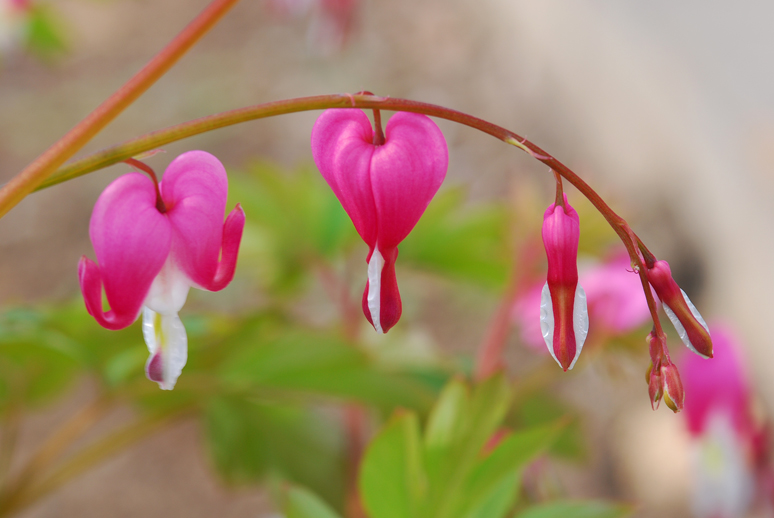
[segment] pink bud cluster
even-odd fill
[[[669,357],[662,352],[666,349],[665,337],[652,330],[647,337],[651,359],[651,364],[646,374],[646,378],[651,404],[654,410],[659,407],[662,396],[667,406],[674,412],[682,410],[684,406],[685,394],[678,370]]]
[[[551,355],[565,371],[571,369],[577,361],[589,331],[588,305],[585,292],[580,285],[577,264],[579,233],[579,215],[568,203],[567,195],[562,192],[561,180],[557,175],[557,201],[545,211],[542,234],[548,264],[547,279],[540,296],[540,327],[543,339]],[[643,283],[648,291],[652,289],[661,302],[678,335],[688,348],[702,358],[712,358],[713,352],[708,326],[683,290],[675,283],[667,261],[657,260],[645,249],[638,258],[645,268]],[[651,301],[650,314],[654,321],[654,329],[647,337],[651,361],[646,378],[651,402],[655,410],[663,398],[669,408],[676,412],[683,408],[685,395],[677,367],[671,361],[664,334],[655,311],[655,300],[650,292],[644,296]],[[616,282],[611,278],[607,278],[607,283]]]

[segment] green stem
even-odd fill
[[[0,480],[3,484],[7,483],[7,478],[8,474],[16,447],[20,425],[21,417],[21,408],[17,401],[13,401],[9,403],[2,420],[2,429],[0,439]]]
[[[4,215],[41,184],[49,176],[87,143],[110,122],[151,86],[199,40],[238,0],[214,0],[199,15],[144,67],[123,86],[22,171],[0,189],[0,218]]]
[[[50,475],[39,482],[23,488],[2,502],[0,509],[0,516],[8,516],[28,506],[94,466],[122,451],[173,422],[190,415],[190,410],[182,410],[170,415],[156,416],[148,416],[117,431],[104,437],[93,444],[86,447],[68,459]]]
[[[3,515],[8,504],[15,499],[17,495],[23,493],[28,486],[51,464],[59,458],[74,441],[81,437],[83,433],[94,425],[111,408],[109,399],[100,397],[72,416],[64,425],[60,427],[45,441],[17,475],[12,480],[6,481],[0,493],[0,516]]]

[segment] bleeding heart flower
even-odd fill
[[[374,144],[374,132],[367,116],[361,110],[347,109],[332,109],[324,112],[315,123],[311,138],[312,153],[317,166],[350,217],[359,234],[369,247],[368,262],[368,280],[362,302],[364,314],[378,332],[387,332],[400,318],[402,307],[395,274],[395,263],[398,253],[397,246],[414,227],[444,180],[448,164],[448,152],[445,140],[439,128],[427,116],[404,112],[395,113],[385,128],[383,144]]]
[[[577,258],[579,235],[579,218],[577,213],[568,203],[566,194],[562,194],[563,204],[554,203],[545,211],[542,235],[548,261],[547,281],[542,291],[540,307],[540,320],[543,337],[550,353],[564,370],[572,369],[580,354],[587,335],[589,322],[585,292],[578,282]]]
[[[687,427],[691,437],[692,453],[691,459],[694,477],[692,507],[696,517],[729,518],[747,516],[756,492],[765,489],[761,483],[770,478],[771,470],[768,464],[767,439],[765,429],[753,413],[753,391],[743,357],[743,351],[732,330],[721,324],[713,325],[714,360],[708,363],[696,355],[686,355],[681,363],[686,396],[685,415]]]
[[[191,151],[178,156],[168,167],[159,186],[163,205],[157,205],[157,195],[153,180],[137,171],[119,177],[104,190],[97,201],[90,222],[90,235],[99,266],[83,255],[79,264],[79,279],[87,310],[106,329],[122,329],[133,323],[142,311],[144,338],[151,354],[146,365],[146,375],[163,389],[172,389],[187,360],[187,336],[178,314],[184,304],[190,287],[213,291],[221,290],[232,281],[245,220],[244,212],[238,204],[223,224],[228,185],[225,169],[215,157],[203,151]],[[110,309],[104,312],[102,301],[103,284]]]

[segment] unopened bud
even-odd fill
[[[707,325],[684,291],[680,289],[672,277],[670,268],[666,261],[660,260],[655,262],[654,266],[647,271],[648,280],[663,304],[665,312],[673,324],[684,344],[695,353],[705,358],[712,358],[712,343]]]
[[[647,372],[648,391],[653,410],[657,410],[663,395],[663,377],[659,368],[653,368],[652,362]]]
[[[579,218],[577,213],[569,204],[565,193],[563,205],[552,204],[545,213],[542,234],[548,262],[547,280],[541,295],[540,321],[542,334],[550,353],[561,367],[566,371],[573,368],[580,354],[588,332],[589,323],[585,291],[578,283],[577,258],[579,235]]]
[[[671,363],[661,365],[661,370],[663,381],[663,394],[664,400],[668,407],[675,413],[681,411],[684,407],[685,394],[677,367]]]

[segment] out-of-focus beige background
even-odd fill
[[[167,75],[86,148],[92,151],[155,129],[224,110],[281,98],[362,90],[437,103],[482,117],[526,136],[570,166],[605,195],[658,255],[669,260],[707,319],[731,322],[743,336],[756,385],[767,409],[774,408],[774,366],[770,334],[774,211],[769,199],[774,177],[774,34],[770,29],[774,6],[771,2],[577,0],[573,2],[502,0],[363,0],[351,42],[341,52],[322,52],[309,40],[311,17],[284,22],[268,15],[264,1],[244,0]],[[206,0],[58,0],[52,4],[63,17],[71,46],[68,56],[50,67],[23,56],[6,56],[0,76],[0,182],[9,179],[115,90],[206,4]],[[197,428],[188,425],[170,430],[98,469],[29,511],[24,516],[169,516],[184,503],[199,502],[186,511],[187,516],[259,516],[266,503],[260,491],[226,491],[211,475],[196,442]],[[576,396],[598,418],[590,434],[607,445],[606,453],[593,461],[608,485],[574,474],[576,497],[616,497],[644,503],[639,516],[686,515],[686,448],[680,420],[665,410],[651,412],[639,370],[632,391],[612,409],[594,409],[598,387],[591,369],[583,373],[589,393]],[[77,291],[76,266],[79,256],[91,252],[87,231],[92,205],[102,188],[128,167],[118,166],[29,197],[0,222],[0,299],[5,303],[69,298]],[[243,124],[169,146],[150,163],[158,170],[184,149],[205,148],[233,168],[258,154],[290,166],[311,160],[308,138],[316,113],[305,113]],[[448,183],[468,185],[471,200],[499,198],[515,173],[548,177],[544,167],[523,154],[475,131],[440,121],[450,146],[451,162]],[[35,416],[24,439],[31,443],[54,414]]]

